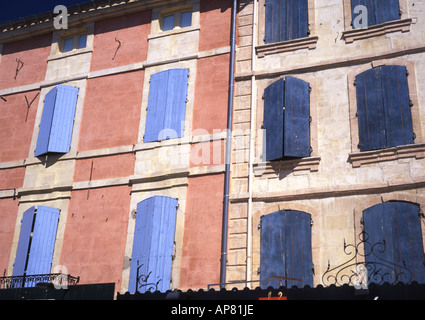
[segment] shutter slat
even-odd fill
[[[265,152],[267,161],[277,160],[283,158],[283,133],[284,113],[283,109],[284,103],[284,82],[282,78],[266,88],[264,92],[264,118],[263,123],[265,131],[265,136],[266,140],[263,144],[266,148]]]
[[[60,210],[59,209],[42,206],[38,206],[35,221],[30,252],[28,260],[27,275],[44,274],[49,274],[51,270],[52,261],[56,236]]]
[[[285,101],[284,124],[284,156],[291,157],[308,157],[310,154],[310,112],[309,89],[309,84],[302,80],[291,77],[286,77],[285,82]]]
[[[188,83],[189,69],[171,69],[168,81],[167,108],[166,116],[168,117],[165,123],[165,129],[171,129],[171,138],[181,138],[183,135],[184,123],[186,111],[187,92],[188,88]]]
[[[55,108],[53,117],[51,130],[48,149],[48,152],[63,153],[67,153],[70,149],[76,108],[79,89],[78,88],[64,85],[58,85],[57,94],[55,104]]]
[[[14,263],[13,276],[23,276],[25,272],[25,268],[26,266],[29,249],[31,235],[33,222],[34,219],[35,207],[31,207],[23,213],[23,217],[22,219],[20,232],[18,244],[15,261]],[[23,284],[17,284],[17,287],[19,287]]]
[[[36,147],[35,152],[35,156],[40,156],[46,154],[48,151],[49,140],[52,124],[54,112],[56,98],[57,92],[57,86],[47,93],[45,97],[43,111],[39,129],[38,138]]]
[[[375,15],[376,23],[377,24],[381,24],[386,22],[400,19],[399,10],[400,12],[399,1],[400,0],[388,0],[384,1],[380,0],[374,0]]]

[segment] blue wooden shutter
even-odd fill
[[[309,214],[297,211],[283,211],[283,210],[262,217],[261,223],[260,268],[260,275],[261,285],[264,289],[269,286],[279,287],[279,280],[265,281],[263,280],[273,279],[272,276],[277,276],[297,279],[301,280],[283,280],[282,285],[289,288],[293,286],[303,287],[307,285],[313,286],[313,272],[311,238],[311,218]]]
[[[158,290],[164,292],[170,288],[171,272],[177,209],[177,199],[173,198],[158,196],[146,199],[138,204],[132,254],[129,287],[129,292],[135,293],[136,289],[137,266],[142,266],[139,270],[139,276],[143,279],[139,283],[138,291],[145,292],[155,288],[158,282]]]
[[[31,207],[23,213],[23,217],[21,221],[21,226],[16,256],[14,264],[13,276],[23,276],[25,272],[26,268],[27,259],[30,247],[30,241],[35,211],[35,207]],[[18,284],[16,285],[19,287],[22,285]]]
[[[386,141],[385,118],[382,91],[381,71],[380,68],[374,68],[366,71],[356,76],[356,86],[357,108],[359,135],[359,147],[361,151],[365,151],[378,149],[386,147]]]
[[[79,88],[63,85],[59,85],[57,88],[57,93],[49,141],[48,152],[61,153],[66,153],[70,150],[73,127]]]
[[[186,106],[188,85],[189,69],[171,69],[169,71],[166,110],[164,128],[167,129],[171,129],[170,135],[178,134],[175,136],[170,138],[179,138],[183,136],[184,124],[186,110]],[[163,139],[170,137],[165,130],[165,136],[161,137]]]
[[[166,71],[160,72],[151,76],[149,96],[148,102],[144,142],[160,141],[169,138],[175,138],[182,137],[183,131],[182,123],[185,119],[187,92],[189,69],[172,69]]]
[[[380,24],[386,22],[400,19],[400,15],[399,0],[374,0],[375,15],[376,19],[376,24]]]
[[[310,154],[310,108],[309,85],[308,83],[302,80],[291,77],[286,77],[285,82],[285,96],[284,127],[284,156],[289,157],[308,157]]]
[[[414,143],[414,137],[410,104],[409,92],[407,78],[407,69],[403,66],[381,66],[382,79],[383,99],[384,104],[386,129],[387,147],[392,147]]]
[[[265,144],[266,150],[265,149],[266,161],[270,161],[280,159],[283,157],[283,135],[284,113],[283,109],[284,103],[284,82],[282,78],[266,88],[264,92],[264,115],[263,126],[265,130],[265,137],[266,139]]]
[[[375,282],[414,281],[421,283],[425,283],[424,251],[423,247],[421,225],[419,215],[419,207],[413,204],[402,202],[386,202],[367,209],[363,212],[365,232],[369,245],[365,246],[366,262],[377,267],[369,270],[379,270],[379,274],[369,278],[371,282]]]
[[[57,230],[60,210],[59,209],[42,206],[38,206],[37,209],[31,244],[26,275],[47,274],[51,273],[51,267]]]
[[[39,156],[47,153],[48,149],[50,134],[52,124],[55,105],[57,91],[57,87],[55,87],[46,94],[44,102],[44,106],[41,120],[39,130],[38,138],[36,147],[35,152],[35,156]]]
[[[272,43],[307,37],[308,35],[308,0],[266,0],[265,21],[265,43]]]

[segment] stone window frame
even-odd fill
[[[256,52],[259,59],[267,55],[298,50],[301,49],[315,49],[318,41],[318,36],[316,36],[315,15],[315,0],[308,0],[308,28],[310,32],[309,36],[302,38],[279,42],[267,44],[265,42],[265,4],[266,0],[258,0],[259,3],[258,8],[259,23],[258,24],[258,34],[256,48]]]
[[[71,56],[85,53],[93,51],[94,33],[94,23],[90,23],[83,26],[78,27],[67,30],[57,31],[53,33],[53,37],[50,55],[48,58],[48,61],[59,59]],[[68,52],[62,52],[63,41],[69,37],[74,37],[74,49]],[[80,49],[76,49],[75,46],[76,39],[78,36],[86,34],[87,38],[86,47]]]
[[[264,91],[268,86],[282,78],[289,76],[308,82],[311,89],[310,96],[310,115],[312,119],[310,126],[310,144],[312,148],[312,152],[309,157],[307,157],[296,159],[286,159],[275,161],[263,161],[261,156],[261,162],[254,164],[254,172],[255,176],[261,176],[276,173],[276,171],[305,171],[316,172],[319,170],[320,158],[318,151],[318,114],[317,91],[317,80],[315,76],[302,74],[286,74],[278,77],[269,78],[264,80],[257,81],[257,108],[256,121],[255,125],[257,129],[256,131],[257,150],[263,150],[263,132],[262,127],[264,116],[264,98],[263,100]]]
[[[367,28],[357,29],[353,29],[352,23],[351,0],[343,0],[344,24],[344,30],[342,36],[346,43],[352,43],[355,41],[363,39],[372,38],[390,33],[401,31],[402,32],[409,32],[413,20],[409,17],[408,4],[408,0],[399,0],[399,6],[402,13],[399,20],[391,21],[376,25],[371,26]]]
[[[360,167],[367,164],[396,160],[404,158],[412,158],[421,159],[425,158],[425,138],[422,131],[421,114],[419,106],[419,98],[416,83],[415,63],[401,58],[394,59],[384,59],[354,67],[350,71],[347,78],[348,84],[350,124],[351,146],[351,152],[348,159],[354,168]],[[409,97],[413,104],[411,108],[413,130],[416,136],[415,143],[411,145],[406,145],[369,151],[362,151],[358,148],[359,140],[356,88],[354,84],[356,75],[375,67],[383,65],[401,65],[405,66],[408,72],[408,79]]]
[[[152,39],[165,36],[177,34],[184,32],[188,32],[194,30],[200,30],[200,5],[199,0],[193,0],[191,1],[187,1],[187,4],[183,5],[178,5],[170,7],[161,7],[153,10],[152,16],[151,31],[150,36],[149,34],[148,39]],[[183,27],[176,26],[171,30],[163,31],[162,29],[163,21],[162,23],[164,17],[172,14],[177,15],[187,11],[192,11],[192,21],[191,26],[186,27],[182,28]]]
[[[316,286],[321,283],[321,272],[319,272],[322,268],[320,264],[321,263],[320,248],[321,238],[322,222],[320,209],[317,208],[310,205],[306,205],[299,202],[287,203],[289,202],[276,202],[272,204],[265,203],[261,206],[258,202],[258,208],[253,212],[252,223],[254,227],[252,230],[252,256],[251,265],[252,263],[251,274],[252,280],[260,280],[260,275],[259,273],[261,261],[260,259],[261,255],[261,228],[259,228],[261,221],[261,217],[281,210],[291,210],[304,212],[310,214],[312,222],[311,230],[312,252],[312,260],[315,271],[313,275],[313,285]]]

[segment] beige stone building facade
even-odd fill
[[[311,249],[313,286],[326,285],[327,268],[332,269],[352,259],[357,263],[365,262],[366,245],[360,247],[360,254],[345,250],[344,244],[358,245],[363,238],[359,237],[364,227],[364,210],[385,203],[409,203],[419,207],[420,216],[425,205],[425,35],[425,3],[421,0],[398,0],[400,16],[393,20],[372,23],[366,28],[354,28],[352,22],[355,18],[353,1],[345,0],[328,1],[310,0],[305,2],[308,9],[308,35],[276,41],[268,41],[267,24],[277,16],[267,10],[278,7],[278,1],[247,0],[241,1],[238,23],[238,43],[235,81],[234,139],[232,165],[232,193],[230,198],[229,247],[227,282],[247,281],[254,288],[262,277],[262,217],[281,211],[290,210],[308,213],[311,217]],[[414,142],[401,145],[375,148],[371,150],[361,150],[359,134],[360,109],[359,82],[356,77],[366,71],[394,65],[406,68]],[[284,158],[268,162],[264,151],[266,88],[280,79],[299,78],[309,84],[310,130],[310,154],[304,157]],[[418,220],[423,234],[425,223],[421,216]],[[390,85],[390,91],[397,91],[396,86]],[[423,236],[419,241],[423,251]]]

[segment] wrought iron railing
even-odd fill
[[[56,288],[65,288],[69,285],[76,285],[79,281],[79,277],[76,277],[69,275],[61,273],[53,273],[51,274],[28,275],[18,276],[8,276],[0,277],[0,289],[18,288],[27,287],[35,287],[37,284],[44,283],[52,284]]]

